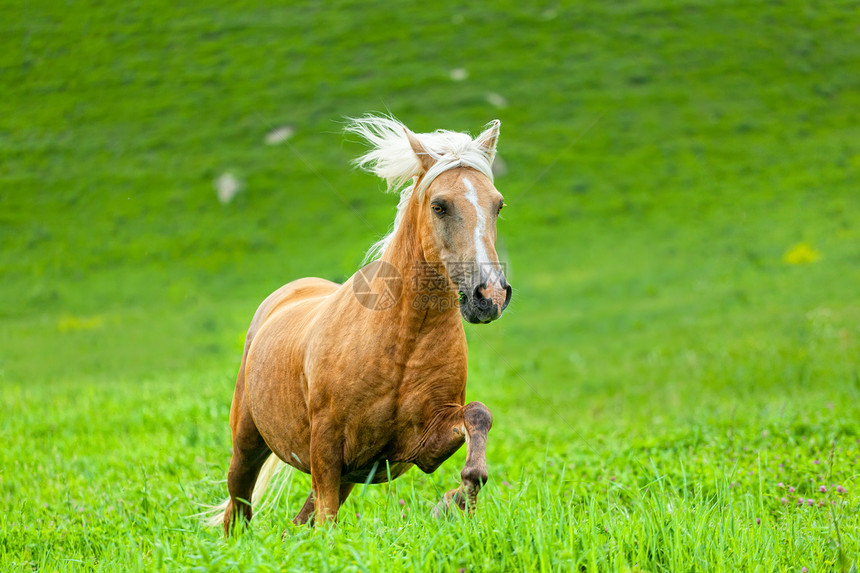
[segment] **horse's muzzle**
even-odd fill
[[[511,300],[512,289],[503,276],[499,276],[497,280],[490,284],[484,283],[478,285],[469,291],[460,290],[460,310],[462,315],[467,322],[475,324],[483,324],[488,323],[499,318]]]

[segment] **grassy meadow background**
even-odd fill
[[[424,3],[295,3],[5,1],[0,37],[0,570],[521,571],[856,571],[860,528],[860,8],[858,2],[747,2],[673,1],[477,3],[451,8]],[[307,475],[291,475],[248,533],[226,541],[192,515],[223,498],[231,445],[227,417],[245,329],[258,303],[279,285],[304,275],[343,280],[358,268],[365,249],[389,228],[396,202],[379,181],[349,166],[363,148],[342,135],[343,117],[388,110],[418,132],[444,128],[476,132],[491,118],[503,120],[499,152],[508,170],[495,182],[507,199],[498,246],[516,293],[499,323],[465,327],[470,344],[469,399],[485,401],[496,418],[488,446],[490,476],[475,517],[433,521],[429,509],[456,482],[465,457],[462,450],[430,477],[415,470],[391,484],[356,489],[334,529],[294,528],[289,522],[311,487]],[[232,202],[219,202],[213,183],[228,172],[242,185]],[[285,142],[267,146],[266,135],[285,126],[294,131]]]

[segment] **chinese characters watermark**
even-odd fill
[[[353,280],[353,291],[359,303],[371,310],[386,310],[392,308],[407,291],[412,298],[410,303],[412,308],[444,311],[458,306],[463,295],[459,291],[459,285],[472,285],[477,286],[484,283],[487,277],[504,276],[505,268],[504,263],[478,265],[474,263],[456,262],[444,266],[440,263],[417,262],[408,270],[409,276],[406,280],[396,266],[378,259],[367,265],[358,271]]]

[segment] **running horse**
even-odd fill
[[[495,119],[477,138],[451,131],[416,134],[391,117],[367,116],[352,120],[346,130],[363,138],[372,148],[355,163],[388,181],[388,191],[402,189],[392,231],[372,248],[368,257],[374,260],[341,285],[319,278],[304,278],[286,284],[263,301],[249,325],[230,413],[233,450],[227,480],[229,498],[216,508],[209,524],[223,526],[226,534],[252,517],[252,501],[260,498],[273,474],[288,465],[311,475],[312,490],[293,523],[332,522],[356,483],[379,483],[396,478],[414,466],[430,474],[466,442],[467,456],[459,487],[447,492],[434,511],[439,516],[454,507],[473,513],[479,491],[487,479],[486,440],[493,421],[489,409],[480,402],[465,403],[468,352],[461,316],[469,323],[484,324],[499,318],[511,299],[512,288],[507,283],[495,249],[497,217],[505,202],[494,186],[492,167],[501,123]]]

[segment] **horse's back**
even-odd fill
[[[292,305],[305,300],[325,297],[338,289],[340,285],[329,280],[313,277],[296,280],[286,284],[272,293],[261,303],[256,312],[249,327],[246,348],[246,352],[251,341],[265,321],[275,313],[286,306]]]

